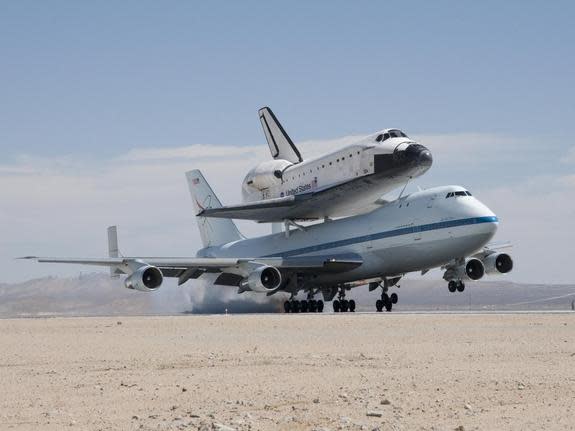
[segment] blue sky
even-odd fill
[[[575,217],[575,207],[568,201],[575,196],[575,143],[571,137],[575,112],[575,2],[424,2],[252,2],[163,2],[141,1],[108,2],[20,1],[0,4],[0,237],[5,251],[0,253],[0,269],[7,268],[5,280],[18,279],[9,256],[47,251],[69,254],[97,253],[99,249],[85,246],[102,233],[88,233],[120,216],[130,226],[135,246],[155,248],[162,238],[173,248],[159,249],[167,254],[184,254],[186,244],[173,239],[172,227],[188,221],[170,212],[159,214],[131,213],[140,196],[121,189],[143,184],[152,189],[159,181],[147,183],[153,175],[179,174],[157,191],[177,190],[169,199],[187,198],[182,171],[203,166],[195,161],[203,154],[182,161],[182,165],[135,169],[118,166],[130,153],[147,150],[167,150],[197,145],[244,147],[266,145],[255,113],[260,106],[271,106],[295,141],[318,141],[371,132],[386,127],[399,127],[429,146],[436,157],[432,170],[419,182],[424,186],[452,183],[464,184],[485,196],[486,202],[527,232],[526,272],[518,271],[517,280],[537,280],[535,248],[559,250],[575,229],[559,232],[557,227]],[[81,218],[79,210],[102,191],[118,188],[123,199]],[[218,179],[229,201],[238,200],[242,171]],[[69,241],[54,233],[58,225],[79,225]],[[555,281],[568,282],[573,278],[558,265]],[[158,236],[146,244],[141,235],[157,226]],[[523,238],[521,229],[506,232],[515,241]],[[539,202],[545,202],[551,213],[538,213]],[[188,244],[196,240],[195,231],[183,237]],[[25,239],[13,233],[19,229],[31,234]],[[49,202],[57,202],[61,212],[52,211]],[[212,176],[217,177],[222,166],[213,167]],[[29,274],[51,273],[47,268]],[[29,220],[23,214],[39,215]],[[39,187],[53,182],[54,187]]]
[[[277,109],[297,140],[342,136],[397,125],[413,133],[473,132],[510,134],[517,137],[545,137],[552,148],[569,137],[569,124],[575,116],[573,73],[575,69],[575,3],[569,2],[292,2],[287,7],[285,2],[31,2],[4,2],[0,8],[0,92],[0,145],[4,156],[12,157],[24,151],[44,155],[76,153],[116,154],[130,148],[183,145],[193,142],[246,145],[262,141],[258,123],[254,119],[257,108],[267,104]]]

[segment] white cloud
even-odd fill
[[[0,273],[0,281],[15,281],[48,274],[75,274],[84,268],[69,266],[52,266],[12,260],[14,256],[34,254],[46,255],[97,256],[106,253],[105,227],[111,224],[120,225],[120,246],[127,255],[193,256],[200,245],[184,175],[188,169],[200,168],[224,203],[236,203],[239,199],[241,182],[247,171],[256,164],[270,157],[266,144],[248,147],[194,145],[183,147],[133,150],[108,160],[97,161],[71,157],[47,158],[20,157],[15,164],[0,167]],[[517,180],[493,187],[482,173],[475,174],[480,168],[489,169],[494,150],[511,161],[519,145],[525,150],[527,143],[513,141],[506,137],[462,134],[422,136],[416,138],[431,149],[434,155],[434,167],[418,183],[437,184],[438,179],[453,183],[461,179],[474,185],[479,197],[502,217],[498,240],[512,240],[516,244],[517,270],[510,279],[537,282],[543,281],[568,282],[573,280],[565,259],[575,240],[575,229],[570,229],[575,212],[572,200],[575,176],[550,172],[527,181]],[[310,157],[354,141],[358,137],[345,137],[339,139],[306,141],[299,144],[304,156]],[[268,233],[270,226],[241,221],[240,228],[247,236]]]

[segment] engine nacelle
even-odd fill
[[[250,273],[245,281],[249,289],[256,292],[267,292],[272,291],[280,287],[282,280],[281,272],[277,268],[269,266],[263,266]]]
[[[513,268],[513,261],[510,255],[503,253],[493,253],[484,258],[482,262],[485,268],[485,272],[489,274],[506,273],[510,272]]]
[[[163,282],[163,276],[161,271],[157,267],[151,266],[141,266],[128,277],[126,279],[124,283],[126,288],[141,291],[148,292],[157,290]]]
[[[480,260],[475,258],[471,258],[466,260],[465,264],[450,268],[446,271],[444,275],[444,279],[449,280],[478,280],[482,278],[485,273],[485,269],[483,264]]]

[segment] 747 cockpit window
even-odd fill
[[[470,192],[466,191],[459,191],[455,192],[451,192],[447,194],[446,198],[449,198],[457,196],[472,196],[472,194]]]

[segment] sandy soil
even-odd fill
[[[203,316],[0,320],[0,429],[26,430],[80,429],[85,430],[176,429],[299,430],[318,429],[443,430],[530,430],[575,428],[575,313],[552,315],[401,315],[395,314]]]

